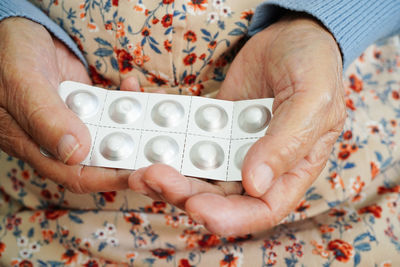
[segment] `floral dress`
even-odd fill
[[[252,235],[223,237],[212,234],[186,216],[184,212],[163,202],[155,202],[130,190],[76,195],[38,174],[27,164],[0,151],[0,265],[7,266],[175,266],[183,267],[200,266],[400,266],[400,38],[396,36],[381,43],[373,45],[347,69],[345,77],[348,118],[342,134],[336,142],[326,167],[293,212],[279,225],[268,231]],[[214,96],[225,77],[228,68],[235,55],[246,40],[246,33],[255,7],[261,0],[234,1],[226,0],[34,0],[35,3],[70,34],[86,57],[94,84],[116,90],[122,78],[134,76],[140,81],[143,92],[163,88],[169,93]]]

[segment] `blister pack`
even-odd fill
[[[244,157],[252,144],[265,134],[272,117],[273,98],[237,101],[227,101],[194,96],[132,92],[108,90],[74,82],[67,81],[60,84],[59,89],[59,94],[69,108],[78,115],[88,128],[92,139],[92,146],[89,154],[82,164],[92,166],[117,168],[134,170],[156,163],[162,163],[170,165],[184,175],[194,177],[225,181],[241,181],[241,168]]]

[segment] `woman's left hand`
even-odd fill
[[[156,199],[161,199],[186,210],[193,219],[214,233],[224,235],[242,235],[267,229],[277,224],[290,212],[294,209],[306,191],[321,172],[329,156],[333,145],[340,134],[346,117],[343,91],[341,55],[338,46],[333,37],[327,30],[312,18],[294,15],[288,16],[251,38],[236,57],[218,95],[220,99],[235,100],[274,97],[273,118],[265,136],[257,141],[248,152],[242,167],[242,183],[247,195],[241,195],[241,184],[225,182],[213,184],[193,178],[185,177],[172,168],[165,165],[157,164],[133,173],[129,179],[130,188],[148,195]]]

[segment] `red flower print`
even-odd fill
[[[371,205],[364,207],[360,209],[359,209],[358,213],[361,214],[369,213],[373,215],[376,218],[380,218],[381,216],[382,209],[379,205],[375,204],[374,204],[372,205]]]
[[[343,133],[343,137],[345,140],[349,140],[352,139],[352,131],[348,130],[347,131]]]
[[[227,240],[228,242],[233,243],[240,243],[251,239],[254,237],[250,234],[246,234],[248,235],[242,236],[228,237]]]
[[[42,230],[42,231],[43,241],[44,239],[47,243],[51,243],[53,239],[54,232],[51,230]]]
[[[371,174],[371,179],[374,179],[380,171],[378,166],[373,162],[370,162]]]
[[[330,216],[335,217],[342,217],[346,215],[347,214],[346,210],[340,209],[331,209],[329,213]]]
[[[187,89],[189,93],[189,94],[197,96],[200,96],[201,94],[202,89],[204,89],[204,86],[201,84],[197,84],[193,85]]]
[[[254,11],[252,10],[245,10],[247,11],[243,11],[241,14],[241,17],[239,18],[249,21],[251,20],[254,14]]]
[[[400,95],[398,91],[392,91],[392,95],[393,99],[397,100],[400,99]]]
[[[78,254],[74,251],[76,250],[71,249],[67,249],[67,250],[61,257],[61,259],[66,261],[65,264],[70,264],[77,261],[78,257]]]
[[[356,75],[352,74],[352,76],[351,74],[349,78],[350,80],[350,88],[356,92],[359,93],[361,90],[362,92],[363,86],[363,81],[359,79]]]
[[[378,194],[395,193],[399,193],[400,191],[400,185],[396,185],[392,187],[380,186],[378,189]]]
[[[28,260],[24,259],[26,260],[22,260],[24,261],[19,262],[18,267],[32,267],[34,266],[32,262]]]
[[[164,15],[161,22],[165,28],[167,28],[171,26],[173,21],[173,15],[171,14],[167,14],[165,15]]]
[[[218,59],[215,63],[215,65],[217,68],[226,66],[228,62],[224,57],[222,57]]]
[[[150,83],[155,84],[159,86],[162,86],[167,84],[168,80],[160,75],[157,75],[153,73],[148,73],[147,79]]]
[[[172,50],[172,42],[168,40],[165,40],[164,43],[164,47],[167,52],[171,52]]]
[[[3,242],[2,242],[0,242],[0,258],[2,254],[5,250],[6,246]]]
[[[190,85],[194,84],[194,83],[196,79],[196,75],[192,75],[194,74],[190,75],[189,75],[184,78],[184,84]]]
[[[157,24],[159,21],[159,19],[155,18],[153,18],[152,22],[153,24]]]
[[[46,210],[44,214],[45,214],[46,219],[51,220],[55,220],[64,215],[67,213],[67,210],[62,210],[58,209],[60,210]]]
[[[109,192],[101,192],[100,195],[103,196],[106,202],[114,202],[115,197],[117,194],[117,192],[113,191]]]
[[[217,42],[216,41],[212,41],[208,44],[208,48],[212,50],[214,50],[216,48]]]
[[[22,171],[21,175],[23,179],[28,180],[30,178],[30,174],[29,171],[25,170],[23,171]]]
[[[393,119],[391,120],[390,121],[391,125],[394,127],[398,126],[397,125],[397,121]]]
[[[162,0],[163,4],[170,4],[174,2],[174,0],[163,0],[163,2]]]
[[[351,257],[352,257],[353,253],[353,247],[348,243],[342,240],[336,239],[337,240],[330,241],[328,245],[328,250],[333,251],[333,252],[335,256],[336,260],[343,262],[348,262]]]
[[[157,248],[159,249],[151,250],[151,252],[154,256],[159,258],[161,259],[165,259],[172,256],[176,252],[172,249],[167,249]]]
[[[192,53],[188,55],[183,59],[184,64],[187,66],[192,65],[196,62],[197,56],[195,53]]]
[[[132,64],[133,58],[126,50],[122,49],[117,49],[115,50],[119,67],[120,72],[124,74],[132,70],[133,69],[133,65]]]
[[[105,78],[99,73],[97,71],[95,67],[93,66],[89,66],[89,70],[91,78],[94,84],[98,85],[107,86],[111,85],[111,81]]]
[[[346,150],[342,151],[338,153],[338,158],[342,160],[346,160],[348,157],[349,159],[350,153],[351,155],[350,151]]]
[[[105,29],[108,30],[112,30],[112,23],[108,23],[104,25]]]
[[[129,212],[124,215],[125,220],[128,222],[132,223],[133,226],[140,226],[143,222],[143,221],[139,214],[138,214],[134,212]]]
[[[206,54],[204,53],[202,54],[201,54],[199,58],[200,60],[204,60],[206,58]]]
[[[82,266],[89,267],[99,267],[99,265],[96,260],[91,260],[93,259],[89,260]]]
[[[295,210],[297,212],[303,212],[311,206],[307,204],[306,205],[306,200],[302,200],[298,205]]]
[[[209,234],[204,234],[201,239],[197,241],[198,245],[202,248],[207,248],[215,246],[219,244],[220,242],[220,240],[218,236],[217,235]]]
[[[192,267],[192,264],[191,266],[188,259],[181,259],[179,262],[179,263],[178,267]]]
[[[49,200],[53,197],[52,196],[51,192],[47,189],[43,189],[41,192],[41,196]]]
[[[346,99],[346,107],[354,111],[356,110],[355,105],[354,107],[354,102],[350,99]]]
[[[192,31],[187,31],[184,35],[184,40],[188,41],[189,42],[193,42],[193,43],[197,41],[197,37],[195,33]]]
[[[208,1],[206,0],[191,0],[189,1],[188,1],[187,5],[192,9],[193,13],[197,13],[198,12],[200,13],[205,11],[207,7],[208,3]]]
[[[239,257],[234,255],[235,254],[229,253],[231,254],[226,254],[224,258],[220,262],[220,266],[235,267],[239,266],[238,265],[238,263]]]
[[[118,6],[118,4],[119,0],[112,0],[112,5],[114,6]]]
[[[152,32],[148,29],[150,28],[144,27],[142,31],[142,35],[146,37],[147,35],[148,37],[151,33]]]

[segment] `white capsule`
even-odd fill
[[[150,162],[155,163],[161,163],[168,164],[175,161],[177,156],[179,152],[179,146],[175,140],[168,136],[158,136],[151,139],[145,146],[144,151],[145,155]]]
[[[228,120],[228,116],[225,110],[221,107],[216,105],[210,104],[201,107],[196,111],[195,116],[195,120],[197,125],[202,129],[206,131],[213,132],[219,131],[220,130],[224,128],[227,124]]]
[[[215,142],[211,141],[200,141],[193,146],[190,151],[190,158],[194,166],[200,169],[205,170],[217,169],[223,164],[225,156],[223,151],[220,145]]]
[[[254,106],[250,106],[244,109],[240,114],[238,118],[239,127],[244,131],[250,133],[255,133],[260,131],[266,128],[269,123],[271,119],[271,114],[269,110],[264,106],[260,105],[256,105]]]
[[[182,105],[176,101],[172,100],[166,100],[160,102],[156,104],[152,110],[151,115],[152,118],[154,122],[158,125],[162,127],[175,127],[179,125],[182,121],[184,117],[184,109]]]
[[[70,94],[67,98],[66,101],[67,106],[81,118],[88,118],[94,116],[98,111],[99,105],[99,101],[97,97],[97,96],[90,92],[82,90],[80,90]]]
[[[243,145],[242,145],[237,151],[235,155],[234,161],[237,168],[241,170],[245,156],[246,156],[248,151],[253,144],[254,143],[247,143]]]
[[[135,122],[140,115],[142,110],[142,108],[140,104],[136,99],[129,97],[121,97],[112,102],[110,106],[109,113],[110,118],[114,121],[121,124],[129,124]]]
[[[128,134],[119,132],[115,132],[106,136],[101,142],[100,147],[100,151],[103,156],[107,159],[112,161],[116,161],[128,158],[132,154],[134,150],[134,142],[132,138]]]

